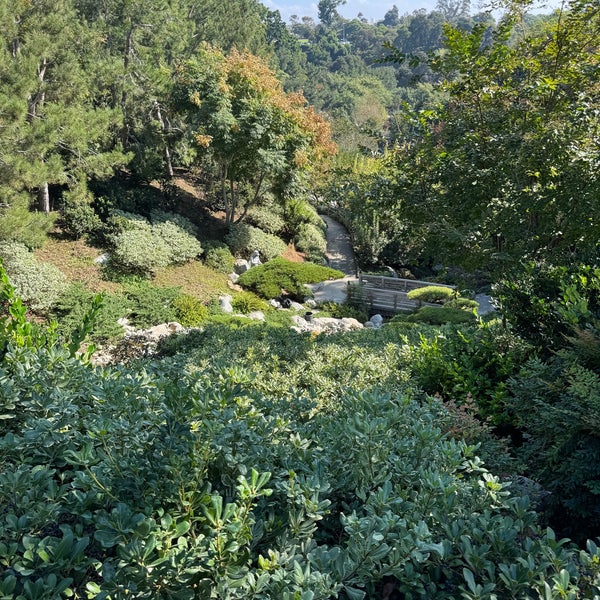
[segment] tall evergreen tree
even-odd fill
[[[51,209],[50,186],[57,185],[73,189],[85,190],[88,178],[108,175],[114,166],[123,163],[125,158],[118,148],[109,150],[106,144],[109,131],[119,120],[116,112],[97,103],[93,64],[97,53],[97,40],[79,19],[70,0],[33,0],[29,2],[19,1],[9,6],[5,2],[0,13],[0,37],[3,41],[0,50],[0,113],[3,121],[0,133],[3,148],[0,163],[0,184],[4,199],[8,202],[21,191],[34,192],[37,196],[39,209],[47,214]]]

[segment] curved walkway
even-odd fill
[[[314,293],[314,299],[318,302],[334,301],[341,304],[346,300],[348,283],[357,281],[356,275],[357,271],[356,262],[349,234],[345,227],[327,215],[321,215],[327,226],[326,235],[327,243],[326,256],[329,266],[344,273],[345,277],[341,279],[328,281],[310,286]]]
[[[349,234],[345,227],[327,215],[320,215],[327,225],[326,235],[327,243],[326,256],[330,267],[341,271],[347,276],[355,277],[357,273],[356,266],[356,262]]]

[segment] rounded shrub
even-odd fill
[[[295,241],[296,248],[302,252],[313,254],[324,254],[326,250],[327,244],[325,236],[322,230],[312,223],[304,223],[299,226]]]
[[[113,248],[111,255],[110,267],[127,273],[144,274],[152,273],[154,269],[170,265],[183,263],[200,255],[202,251],[201,244],[194,235],[189,232],[193,226],[185,219],[171,213],[155,213],[163,220],[158,220],[155,224],[151,224],[141,216],[115,211],[110,220],[111,236]]]
[[[78,239],[85,235],[96,233],[102,227],[102,223],[99,217],[95,212],[91,204],[93,199],[90,193],[65,192],[63,200],[63,204],[61,208],[61,222],[64,231],[75,238]]]
[[[267,310],[269,305],[255,294],[251,292],[242,292],[235,295],[232,300],[232,306],[235,312],[238,312],[243,314],[247,314],[254,311],[263,311]]]
[[[223,273],[232,273],[235,259],[228,247],[224,242],[209,242],[205,243],[204,260],[206,266],[216,271]]]
[[[454,298],[445,303],[444,307],[451,308],[456,308],[465,310],[470,311],[479,307],[478,301],[467,298],[459,297],[458,298]]]
[[[247,222],[267,233],[275,235],[280,234],[285,228],[285,222],[282,211],[278,206],[272,205],[256,206],[250,209],[246,218]]]
[[[263,261],[268,261],[284,253],[287,247],[284,241],[273,235],[266,233],[259,229],[245,223],[239,223],[231,226],[230,231],[225,238],[225,240],[234,255],[242,257],[248,257],[253,251],[258,250]]]
[[[169,264],[181,264],[198,257],[202,252],[202,248],[198,239],[172,221],[158,222],[152,226],[152,233],[165,242],[170,251]]]
[[[17,242],[0,242],[0,258],[12,285],[14,286],[16,292],[31,309],[38,311],[46,311],[55,303],[59,295],[66,285],[66,277],[57,267],[51,264],[39,262],[35,256],[24,244]]]
[[[434,325],[441,325],[445,323],[459,324],[475,322],[476,318],[474,314],[459,308],[449,308],[445,306],[436,307],[426,306],[420,308],[414,313],[406,317],[406,322],[419,322]]]
[[[197,226],[184,216],[176,213],[159,210],[152,210],[150,217],[151,224],[166,223],[173,223],[179,228],[193,236],[199,235]]]
[[[146,274],[157,268],[166,266],[170,263],[171,251],[166,241],[156,235],[151,230],[133,229],[118,234],[114,240],[114,247],[110,255],[110,267],[126,272]]]
[[[456,296],[456,293],[453,289],[441,286],[436,286],[432,285],[419,288],[412,290],[407,293],[407,297],[410,299],[422,302],[437,303],[443,304]]]
[[[241,275],[238,283],[262,297],[268,299],[280,296],[284,292],[300,302],[312,295],[311,290],[304,284],[315,283],[329,279],[337,279],[343,277],[343,273],[333,269],[311,263],[296,263],[280,258],[276,258],[263,265],[254,267]]]
[[[183,294],[174,299],[172,304],[176,312],[176,318],[179,323],[186,327],[196,327],[202,324],[208,319],[209,313],[208,308],[192,295],[187,294]]]

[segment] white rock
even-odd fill
[[[309,307],[310,308],[314,308],[317,306],[317,302],[314,299],[310,298],[306,300],[305,305]]]
[[[273,307],[278,309],[281,308],[281,304],[278,300],[274,299],[270,299],[272,300],[269,300],[269,304]]]
[[[248,313],[247,317],[253,320],[256,320],[265,321],[265,316],[263,312],[261,311],[254,311],[249,313]]]
[[[107,263],[110,257],[109,253],[104,253],[94,259],[94,263],[96,264],[103,265]]]
[[[372,323],[374,328],[379,329],[383,324],[383,317],[379,314],[375,314],[370,318],[369,322]]]
[[[233,283],[237,283],[239,279],[240,275],[238,273],[234,272],[228,275],[229,280],[233,282]]]
[[[222,295],[224,296],[219,296],[219,304],[222,311],[229,314],[233,313],[233,308],[231,303],[232,299],[232,295]]]
[[[293,301],[292,301],[290,305],[290,309],[298,311],[304,311],[305,309],[305,307],[301,304],[297,302]]]

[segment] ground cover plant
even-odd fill
[[[511,495],[510,488],[484,469],[472,446],[447,436],[439,426],[448,415],[438,399],[421,395],[396,372],[396,383],[387,393],[377,389],[379,368],[342,351],[339,338],[323,345],[347,379],[362,365],[357,387],[348,386],[325,405],[319,397],[320,381],[290,397],[257,389],[254,371],[217,355],[206,364],[188,355],[145,363],[142,369],[115,367],[98,370],[74,356],[74,345],[60,345],[48,330],[25,322],[25,310],[5,278],[2,287],[5,312],[0,323],[0,395],[5,426],[0,442],[0,496],[4,509],[0,517],[0,589],[5,597],[57,599],[65,597],[107,598],[378,598],[389,591],[413,598],[593,597],[597,592],[599,550],[592,542],[584,552],[538,527],[526,499]],[[304,371],[317,367],[309,358],[316,339],[287,334],[289,351],[295,348],[294,364],[305,351]],[[267,331],[260,327],[241,330],[259,346]],[[216,328],[207,335],[223,335],[225,330]],[[378,350],[393,355],[389,343]],[[252,363],[251,344],[244,360]]]
[[[343,273],[334,269],[311,263],[294,263],[281,258],[277,258],[257,267],[250,269],[241,276],[237,283],[266,299],[279,297],[283,293],[290,296],[299,301],[304,301],[305,297],[310,296],[310,291],[305,284],[316,283],[330,279],[338,279],[343,277]]]

